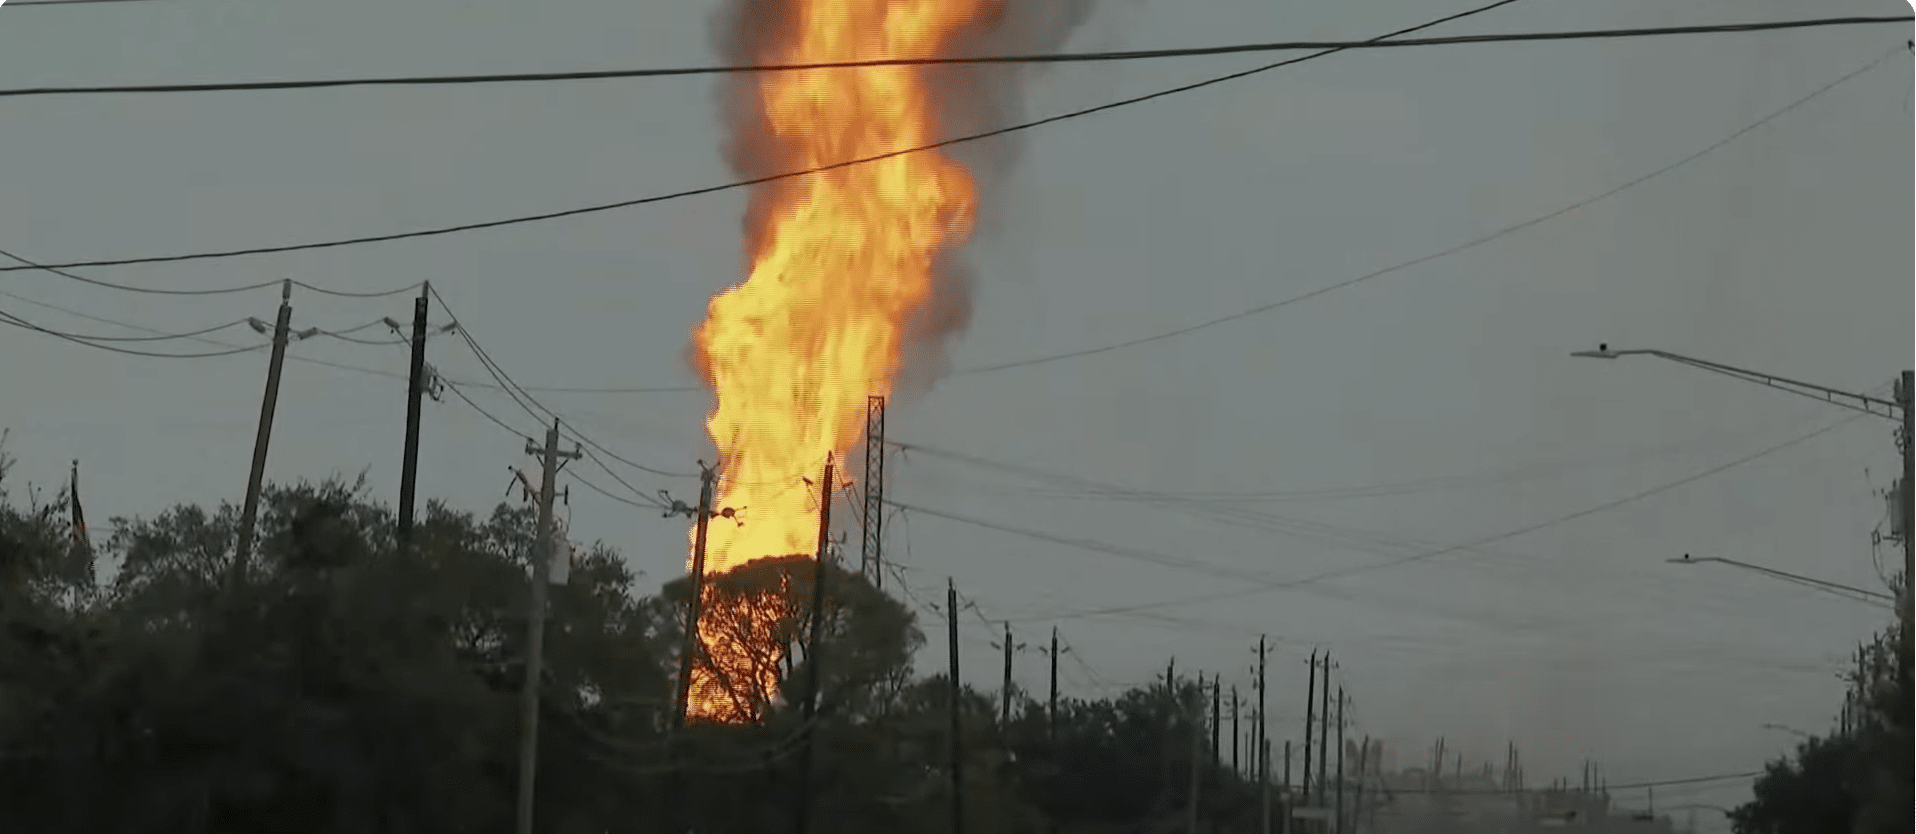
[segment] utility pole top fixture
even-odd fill
[[[1613,359],[1629,356],[1652,356],[1738,379],[1763,385],[1884,418],[1895,419],[1904,408],[1901,402],[1843,390],[1657,349],[1614,349],[1607,343],[1601,343],[1596,350],[1574,351],[1569,355],[1580,358]]]

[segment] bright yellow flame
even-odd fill
[[[859,440],[868,395],[888,395],[899,366],[908,317],[930,297],[934,258],[963,241],[970,231],[976,193],[967,170],[941,153],[924,151],[773,183],[758,197],[772,202],[755,237],[749,278],[715,297],[693,338],[718,400],[707,427],[722,455],[721,507],[742,508],[743,526],[716,519],[710,527],[707,569],[713,576],[759,557],[815,553],[818,492],[800,479],[818,480],[828,454],[845,452]],[[897,66],[767,73],[760,76],[760,100],[782,171],[815,168],[929,144],[935,139],[933,102],[920,67]],[[795,64],[935,57],[956,31],[992,9],[998,0],[789,0],[792,24],[761,63]],[[720,704],[711,675],[694,677],[691,716],[711,720],[742,720]],[[701,628],[716,666],[748,654],[723,634]],[[768,690],[777,683],[773,668],[754,683]]]

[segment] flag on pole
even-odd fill
[[[75,553],[90,554],[92,549],[78,490],[77,459],[72,461],[71,478],[68,493],[70,524],[70,544]]]

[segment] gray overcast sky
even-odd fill
[[[1240,502],[1266,530],[1226,525],[1190,512],[1056,494],[1056,486],[912,453],[892,464],[897,500],[1003,524],[1130,546],[1281,581],[1524,528],[1691,475],[1845,418],[1848,412],[1654,360],[1600,363],[1565,356],[1592,345],[1653,346],[1859,390],[1885,384],[1911,360],[1911,66],[1902,55],[1675,172],[1508,238],[1269,313],[1121,352],[945,381],[926,399],[893,409],[893,438],[1156,491],[1317,490],[1469,475],[1384,497]],[[975,323],[955,353],[963,367],[1134,339],[1272,301],[1435,251],[1588,197],[1705,147],[1898,46],[1908,30],[1883,26],[1781,33],[1358,52],[1033,132],[972,253],[982,277]],[[1078,660],[1062,667],[1072,695],[1161,673],[1165,659],[1241,682],[1259,631],[1278,639],[1273,713],[1301,713],[1303,658],[1314,643],[1336,652],[1362,729],[1419,751],[1440,733],[1467,756],[1495,762],[1514,737],[1535,779],[1601,760],[1614,782],[1750,770],[1791,741],[1761,723],[1821,729],[1840,704],[1839,661],[1886,613],[1725,568],[1663,565],[1681,552],[1738,557],[1855,585],[1876,584],[1870,542],[1896,462],[1888,422],[1865,418],[1770,456],[1632,504],[1463,552],[1293,591],[1059,623]],[[378,234],[619,200],[726,180],[710,77],[524,85],[7,100],[0,115],[0,246],[43,261],[138,256]],[[287,277],[352,290],[431,280],[495,359],[527,386],[642,386],[691,384],[683,347],[709,296],[742,276],[739,192],[424,240],[225,260],[93,270],[92,276],[154,287],[212,287]],[[0,79],[7,86],[565,70],[711,63],[707,3],[158,0],[0,13]],[[244,482],[265,357],[166,361],[119,356],[8,328],[0,337],[19,474],[51,490],[79,457],[92,516],[150,515],[173,503],[236,500]],[[1035,643],[1053,614],[1229,591],[1241,584],[914,515],[892,525],[891,552],[927,593],[951,575],[987,618],[1012,617]],[[1367,37],[1469,6],[1392,0],[1282,5],[1241,0],[1121,0],[1104,3],[1070,48],[1150,48],[1270,39]],[[309,364],[289,364],[268,475],[277,480],[367,471],[384,497],[397,487],[404,382]],[[626,458],[684,472],[704,454],[704,394],[544,395],[544,400]],[[1803,16],[1804,6],[1779,0],[1529,0],[1431,34],[1759,20]],[[452,399],[428,407],[421,492],[476,511],[500,500],[522,443]],[[0,286],[25,298],[172,331],[274,313],[275,293],[188,299],[122,294],[39,273],[9,272]],[[1254,56],[1057,67],[1034,82],[1027,110],[1039,116],[1252,65]],[[684,525],[577,490],[572,493],[573,532],[621,547],[653,586],[683,568]],[[337,329],[410,312],[408,299],[343,300],[296,294],[295,325]],[[294,354],[404,373],[404,350],[311,340]],[[970,680],[996,687],[988,627],[966,623]],[[0,309],[83,334],[114,329],[5,297]],[[459,380],[484,373],[456,339],[442,339],[431,359]],[[697,483],[626,471],[634,485],[692,497]],[[1906,4],[1844,0],[1817,14],[1896,14]],[[530,433],[533,422],[494,392],[480,402]],[[1683,795],[1728,804],[1747,789],[1734,783]],[[1020,659],[1024,684],[1041,686],[1041,655]]]

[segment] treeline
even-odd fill
[[[1769,763],[1753,786],[1753,799],[1729,812],[1736,834],[1900,834],[1915,830],[1916,792],[1912,788],[1910,645],[1901,639],[1899,628],[1891,627],[1858,648],[1852,667],[1844,675],[1848,684],[1843,705],[1828,732],[1804,739],[1791,753]]]
[[[429,503],[405,552],[395,546],[392,514],[357,484],[331,482],[266,490],[254,558],[242,573],[231,564],[238,512],[179,505],[151,519],[116,519],[96,543],[74,537],[65,506],[21,507],[0,492],[0,827],[21,834],[427,834],[513,830],[533,513],[504,505],[481,517]],[[812,832],[949,832],[952,689],[944,677],[915,675],[910,661],[925,639],[909,608],[843,570],[828,575],[830,621],[815,653],[792,618],[768,626],[793,648],[779,673],[788,690],[804,679],[808,657],[823,656],[821,712],[807,724],[792,697],[774,698],[756,726],[695,726],[670,735],[684,583],[642,595],[617,552],[593,545],[553,593],[541,682],[536,830],[553,834],[792,831],[798,791],[807,794]],[[1007,723],[996,695],[964,689],[958,695],[966,831],[1082,834],[1157,831],[1185,818],[1195,762],[1202,819],[1222,831],[1253,831],[1258,814],[1251,789],[1214,763],[1208,733],[1194,733],[1208,700],[1191,684],[1131,691],[1110,700],[1063,699],[1054,724],[1043,705],[1019,696]],[[727,581],[787,597],[791,612],[804,611],[812,569],[773,559]],[[806,738],[815,744],[808,780],[800,776]]]

